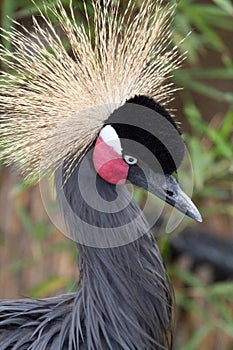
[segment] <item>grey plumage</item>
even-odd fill
[[[146,232],[142,237],[131,243],[116,248],[97,248],[79,245],[79,259],[80,279],[79,292],[42,300],[34,299],[25,299],[0,303],[0,338],[3,345],[2,350],[14,349],[45,350],[53,349],[72,350],[82,349],[89,350],[135,350],[170,349],[172,336],[172,318],[173,296],[167,274],[155,240],[148,228],[140,209],[133,199],[128,206],[128,210],[112,214],[107,218],[100,210],[95,220],[100,220],[99,225],[103,226],[103,220],[118,223],[122,222],[123,216],[131,217],[138,213],[137,224],[133,227],[140,237],[142,226]],[[93,216],[76,185],[76,181],[81,163],[75,169],[62,188],[58,171],[56,175],[57,197],[62,212],[66,216],[63,204],[62,194],[65,193],[66,198],[78,215],[85,215],[85,221],[93,221]],[[99,177],[97,186],[105,198],[111,200],[115,192],[115,186],[108,184]],[[88,168],[85,178],[88,185],[91,168]],[[74,227],[70,216],[67,221],[69,229]],[[63,172],[63,182],[65,177]]]
[[[169,285],[166,271],[156,245],[151,237],[145,236],[136,242],[127,246],[112,249],[86,248],[80,249],[81,279],[80,290],[76,293],[72,293],[46,299],[24,299],[0,303],[0,330],[1,350],[53,350],[57,349],[68,350],[86,349],[91,350],[134,350],[171,349],[171,331],[170,327],[172,310],[172,293]]]

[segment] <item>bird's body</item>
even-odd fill
[[[90,247],[78,244],[80,279],[77,293],[67,294],[61,296],[41,300],[28,298],[4,303],[0,303],[0,338],[4,346],[0,350],[9,350],[14,347],[21,350],[59,349],[70,350],[80,349],[90,350],[95,349],[110,350],[157,349],[170,348],[172,333],[171,319],[172,315],[173,297],[168,277],[154,237],[148,228],[148,225],[140,209],[125,187],[119,188],[123,193],[123,197],[129,199],[127,211],[123,210],[106,216],[103,212],[93,213],[91,208],[82,197],[77,184],[78,173],[82,162],[75,169],[65,184],[66,196],[78,215],[86,222],[91,222],[96,227],[107,227],[105,245],[111,233],[112,222],[120,226],[135,217],[138,223],[134,225],[135,232],[130,232],[133,237],[128,237],[129,231],[122,229],[121,234],[127,235],[127,240],[133,240],[133,242],[113,248],[102,248]],[[116,194],[115,186],[108,184],[98,176],[98,188],[101,195],[110,203]],[[90,161],[84,178],[87,189],[95,171]],[[62,206],[63,200],[59,197],[62,193],[58,175],[57,181],[58,200]],[[81,227],[76,227],[79,236]],[[83,235],[88,235],[83,226]],[[66,214],[66,209],[62,208],[62,212]]]
[[[129,182],[154,194],[189,216],[201,220],[200,215],[191,201],[182,191],[172,174],[181,164],[186,149],[178,128],[170,113],[158,102],[170,99],[171,86],[162,84],[172,69],[176,69],[182,60],[176,47],[170,51],[166,51],[170,43],[171,34],[168,23],[173,10],[162,6],[160,1],[144,1],[138,14],[134,16],[134,8],[130,10],[131,2],[122,18],[118,15],[119,1],[114,5],[104,0],[102,8],[100,0],[93,1],[95,37],[94,44],[90,34],[69,20],[65,11],[59,2],[59,11],[52,9],[72,46],[74,59],[68,55],[50,20],[41,13],[49,28],[48,32],[43,30],[34,19],[36,33],[31,37],[16,31],[11,38],[16,52],[12,54],[3,49],[1,53],[4,61],[17,69],[18,75],[6,74],[7,87],[1,87],[0,101],[2,142],[5,147],[3,153],[8,163],[19,161],[25,173],[32,175],[55,169],[55,183],[58,203],[66,228],[66,234],[78,244],[80,278],[78,292],[42,300],[29,299],[0,302],[0,350],[167,350],[172,348],[172,322],[173,296],[168,277],[155,239],[141,209],[132,197],[125,184]],[[15,63],[10,63],[9,56],[14,58]],[[72,7],[71,14],[74,22]]]

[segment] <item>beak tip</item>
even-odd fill
[[[200,214],[197,218],[196,216],[196,221],[200,222],[201,224],[203,221],[203,220]]]
[[[195,220],[201,223],[203,220],[201,215],[197,208],[195,207],[196,210],[195,211],[193,217]]]
[[[201,215],[197,209],[198,208],[194,207],[193,210],[188,210],[186,213],[186,215],[195,220],[201,223],[202,222],[203,222],[202,216]]]

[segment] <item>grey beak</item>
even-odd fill
[[[191,200],[182,190],[177,182],[174,177],[170,175],[163,176],[164,180],[165,178],[165,182],[162,187],[164,191],[166,196],[165,201],[171,205],[177,208],[177,209],[191,218],[199,222],[202,222],[202,218],[197,208]]]
[[[152,193],[161,199],[165,201],[171,205],[175,207],[181,212],[193,219],[199,222],[202,222],[202,218],[198,210],[194,204],[191,200],[182,190],[176,180],[172,175],[166,175],[160,174],[150,173],[148,179],[148,191]]]
[[[145,189],[156,196],[165,201],[189,217],[199,222],[202,222],[202,218],[198,210],[194,204],[191,200],[181,189],[175,178],[171,175],[166,175],[153,172],[150,168],[147,168],[145,173],[138,167],[134,167],[130,172],[128,177],[129,181],[137,186]]]

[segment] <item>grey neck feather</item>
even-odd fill
[[[78,241],[80,277],[79,290],[75,293],[71,293],[45,299],[36,299],[28,298],[17,300],[1,301],[0,306],[0,332],[1,350],[142,350],[153,350],[172,349],[172,305],[173,297],[167,274],[162,261],[156,242],[148,228],[140,209],[131,198],[127,189],[123,186],[118,189],[97,177],[97,185],[98,191],[103,198],[108,201],[108,206],[112,207],[117,192],[121,199],[117,205],[120,209],[122,203],[127,204],[124,209],[106,214],[101,211],[101,207],[95,207],[100,201],[90,206],[81,195],[81,189],[90,190],[91,181],[94,171],[89,161],[84,178],[83,188],[79,187],[78,178],[80,170],[80,164],[74,171],[68,181],[63,184],[62,172],[57,171],[55,179],[57,190],[57,197],[70,235]],[[87,236],[89,240],[95,232],[96,236],[91,242],[95,247],[79,243]],[[89,230],[91,223],[95,230]],[[115,232],[119,232],[114,241]],[[77,222],[77,217],[83,219]],[[132,218],[136,219],[131,223]]]
[[[170,349],[172,333],[171,325],[172,303],[172,293],[167,274],[155,240],[148,228],[147,223],[139,207],[131,197],[127,188],[123,186],[110,185],[96,175],[89,157],[82,170],[82,162],[75,168],[68,180],[64,183],[64,171],[58,171],[55,178],[57,193],[57,198],[63,214],[69,235],[78,243],[80,276],[80,295],[77,301],[79,313],[78,323],[83,331],[83,349],[95,350],[112,349],[137,350]],[[108,203],[108,213],[104,212],[106,208],[101,206],[101,198]],[[97,190],[96,194],[90,187],[94,177],[94,186]],[[90,203],[87,194],[90,190],[92,202]],[[82,173],[81,181],[79,181],[79,174]]]

